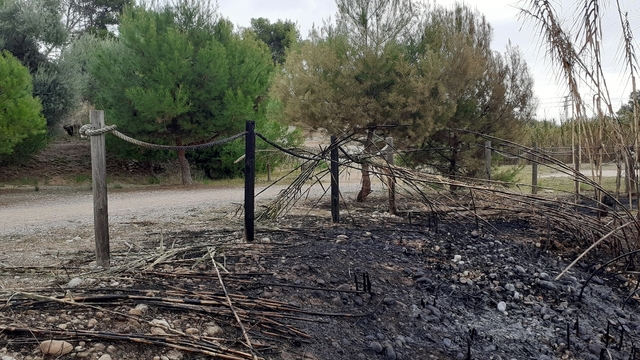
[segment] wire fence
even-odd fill
[[[494,150],[497,156],[494,160],[497,165],[521,165],[527,162],[530,157],[524,149],[510,147],[506,148],[499,146],[494,146]],[[563,163],[570,164],[574,162],[574,150],[570,147],[547,147],[545,148],[538,148],[538,153],[544,155],[543,158],[551,157]],[[607,163],[616,162],[618,156],[614,147],[602,147],[602,162]],[[582,147],[580,152],[581,156],[580,163],[586,163],[590,162],[589,154],[599,151],[601,149],[592,149],[588,147]],[[545,160],[541,160],[544,165]]]

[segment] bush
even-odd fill
[[[0,56],[0,140],[0,161],[10,161],[15,156],[23,156],[28,155],[42,148],[46,142],[46,119],[41,115],[42,106],[39,99],[33,97],[33,88],[31,76],[27,68],[20,63],[15,57],[5,50]]]
[[[520,172],[524,169],[524,165],[520,165],[516,166],[510,167],[500,171],[494,171],[494,174],[492,176],[492,180],[507,183],[515,183],[520,181],[519,176]]]

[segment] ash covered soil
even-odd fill
[[[74,182],[68,174],[90,175],[87,143],[61,140],[24,167],[1,169],[0,179],[47,179],[40,192],[26,194],[20,189],[9,189],[1,194],[0,205],[14,213],[31,204],[38,227],[17,219],[0,230],[0,356],[1,360],[46,359],[254,359],[404,359],[634,359],[640,343],[637,280],[619,275],[615,266],[603,270],[586,285],[582,299],[577,298],[591,273],[615,255],[598,248],[557,281],[555,277],[587,246],[564,233],[515,215],[489,219],[491,225],[479,230],[475,222],[442,213],[438,219],[418,212],[389,216],[384,198],[374,198],[364,204],[352,204],[355,193],[343,193],[350,205],[339,224],[331,224],[327,201],[300,203],[289,216],[273,221],[258,222],[255,242],[244,243],[238,205],[217,194],[218,205],[189,201],[189,206],[154,205],[154,210],[140,209],[113,216],[111,226],[112,267],[108,271],[95,266],[90,211],[64,209],[48,215],[37,198],[51,198],[53,202],[69,201],[81,208],[80,198],[88,196],[88,189],[48,190]],[[124,164],[111,161],[109,174],[148,177],[137,164]],[[70,353],[44,355],[38,345],[45,340],[68,341]],[[138,190],[125,190],[122,195],[137,203]],[[54,217],[68,218],[56,226],[38,216]],[[167,204],[167,189],[159,189],[157,195]],[[87,213],[85,221],[76,219],[78,213]],[[627,275],[634,272],[632,263],[625,268]],[[252,344],[249,349],[240,322]]]
[[[74,347],[67,355],[46,355],[46,359],[158,359],[253,358],[236,316],[240,318],[257,358],[275,359],[633,359],[640,339],[640,313],[633,292],[637,283],[616,273],[614,267],[601,272],[587,284],[581,301],[577,298],[591,272],[614,255],[592,253],[558,280],[554,279],[580,252],[576,242],[551,230],[549,242],[546,228],[522,219],[499,218],[490,220],[491,226],[478,231],[475,223],[442,216],[437,220],[417,212],[394,217],[384,212],[385,200],[373,198],[370,203],[354,205],[339,224],[331,224],[327,204],[299,206],[295,214],[276,220],[258,223],[255,242],[244,243],[240,218],[227,215],[158,232],[159,224],[150,221],[131,224],[130,234],[114,244],[111,271],[96,268],[90,250],[57,254],[57,264],[42,266],[11,266],[10,258],[1,264],[0,355],[4,359],[44,359],[37,344],[48,339],[65,340]]]

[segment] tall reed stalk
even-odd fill
[[[637,148],[640,142],[640,128],[638,124],[635,82],[635,67],[637,63],[633,52],[632,33],[628,20],[618,0],[616,0],[617,9],[624,34],[625,58],[632,81],[634,98],[634,118],[631,140],[624,135],[624,130],[613,107],[602,64],[602,45],[603,33],[601,8],[604,2],[600,0],[585,0],[577,3],[579,17],[574,18],[573,29],[577,30],[575,35],[571,35],[566,29],[551,1],[547,0],[526,0],[521,10],[520,16],[537,27],[548,57],[555,69],[559,79],[566,84],[572,100],[574,115],[572,119],[572,146],[574,150],[574,164],[576,175],[579,171],[583,147],[587,149],[586,154],[590,163],[592,179],[600,184],[602,180],[602,164],[605,140],[611,138],[626,168],[626,189],[631,207],[633,194],[638,194],[638,186],[636,170],[638,162]],[[589,115],[598,121],[598,127],[587,126]],[[579,194],[579,185],[576,181],[576,200]],[[596,189],[595,198],[599,200],[601,195]],[[592,98],[591,105],[584,101],[588,98]]]

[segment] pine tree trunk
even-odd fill
[[[359,202],[365,202],[368,195],[372,192],[371,187],[371,182],[369,170],[369,165],[365,163],[361,164],[362,170],[362,186],[360,191],[357,196],[356,201]],[[368,131],[367,138],[364,149],[364,153],[367,155],[371,153],[373,133],[372,131]]]
[[[191,176],[189,163],[186,157],[186,150],[177,150],[178,159],[180,166],[182,178],[182,182],[184,186],[188,186],[193,185],[193,182]],[[176,145],[182,146],[182,143],[180,139],[176,140]]]

